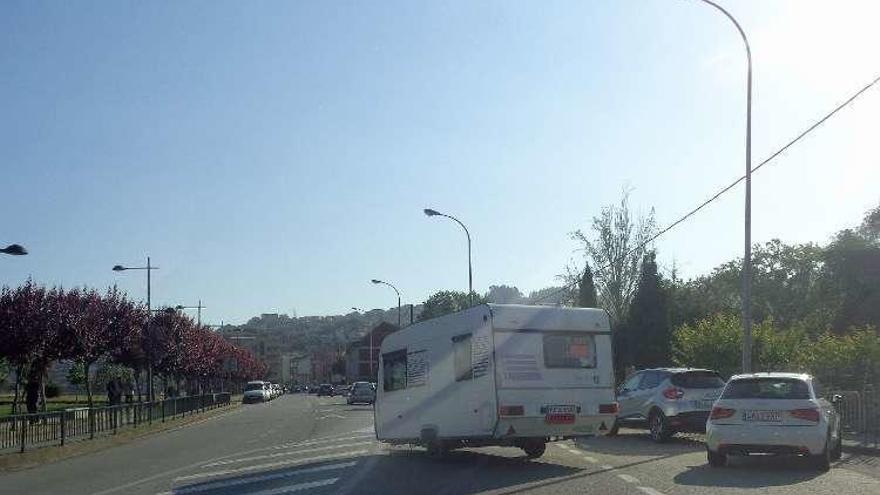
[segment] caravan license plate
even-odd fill
[[[549,424],[571,424],[575,422],[576,412],[576,406],[570,405],[559,405],[555,406],[547,406],[546,409],[545,422]]]
[[[768,410],[749,410],[743,411],[742,416],[744,422],[781,422],[781,416],[780,411]]]

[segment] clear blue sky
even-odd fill
[[[567,232],[585,227],[602,206],[616,201],[627,186],[636,209],[655,207],[660,224],[668,222],[744,171],[744,66],[741,42],[729,22],[707,6],[688,0],[597,0],[562,2],[65,2],[5,1],[0,6],[0,184],[4,206],[0,244],[19,242],[32,252],[27,257],[0,257],[0,283],[15,285],[29,277],[46,284],[106,286],[116,283],[136,298],[144,297],[143,273],[111,273],[114,263],[142,264],[148,254],[159,267],[153,282],[154,304],[206,304],[205,321],[241,322],[258,313],[338,314],[351,308],[393,306],[393,292],[367,283],[374,276],[396,282],[407,302],[418,302],[441,288],[466,289],[465,236],[452,222],[422,216],[427,206],[459,216],[474,233],[475,288],[506,282],[527,291],[550,285],[575,253]],[[880,72],[877,2],[721,1],[737,16],[750,36],[755,57],[754,160],[759,161]],[[854,224],[880,200],[880,90],[875,89],[754,178],[754,240],[826,241],[834,231]],[[742,191],[741,187],[657,243],[661,261],[692,277],[742,253]]]

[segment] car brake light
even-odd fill
[[[797,409],[789,411],[789,414],[793,417],[799,419],[816,422],[819,422],[820,418],[819,410],[811,408],[805,408],[803,409]]]
[[[685,392],[681,389],[673,387],[669,387],[663,391],[663,395],[668,399],[676,400],[682,398]]]
[[[499,406],[499,416],[520,416],[524,415],[524,407],[520,405],[516,406]]]
[[[710,419],[712,420],[729,418],[733,416],[735,412],[735,409],[724,408],[720,407],[714,407],[710,414]]]
[[[599,409],[599,414],[617,414],[619,411],[619,404],[616,402],[608,404],[600,404]]]

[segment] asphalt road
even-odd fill
[[[478,493],[533,494],[731,494],[880,494],[880,458],[847,455],[828,473],[820,473],[795,460],[767,458],[737,459],[726,469],[707,468],[703,447],[698,437],[677,438],[665,445],[654,445],[641,432],[627,430],[620,437],[551,443],[542,459],[527,461],[517,448],[490,448],[456,451],[442,459],[431,459],[419,448],[389,447],[375,441],[372,425],[372,409],[368,406],[348,406],[343,399],[289,394],[266,404],[249,405],[202,422],[92,454],[0,476],[0,494],[188,494],[207,495],[230,494],[265,495],[300,493],[307,495],[340,494],[474,494]]]

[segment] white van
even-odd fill
[[[376,438],[386,443],[423,445],[434,455],[459,447],[512,446],[522,448],[529,457],[541,457],[549,440],[603,434],[613,425],[617,409],[615,399],[610,326],[607,314],[598,309],[486,304],[412,325],[389,335],[382,341],[375,412]]]

